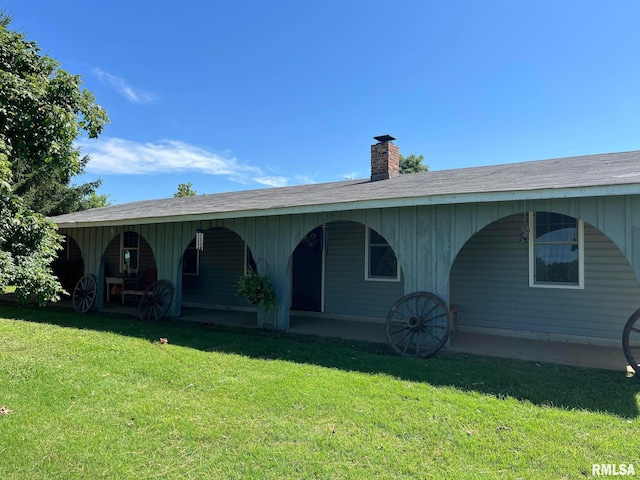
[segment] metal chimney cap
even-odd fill
[[[380,143],[387,143],[391,141],[395,140],[397,139],[393,137],[387,134],[387,135],[372,137]]]

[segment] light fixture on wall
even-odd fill
[[[200,228],[196,230],[195,243],[196,250],[203,251],[204,247],[204,229]]]

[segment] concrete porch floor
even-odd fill
[[[621,347],[611,347],[510,337],[464,332],[454,332],[451,336],[450,344],[446,351],[557,364],[612,370],[627,373],[630,369]],[[384,324],[350,321],[336,319],[312,317],[292,314],[290,318],[290,333],[325,336],[387,344]],[[244,312],[183,308],[182,320],[203,321],[227,325],[247,327],[256,327],[256,313]]]
[[[463,332],[454,332],[451,336],[449,347],[442,351],[465,353],[497,357],[611,370],[622,372],[632,372],[622,350],[622,346],[612,347],[590,345]],[[373,323],[307,316],[291,314],[289,333],[324,336],[386,344],[385,324]],[[251,312],[183,307],[180,320],[201,322],[249,328],[257,328],[256,314]],[[111,302],[103,307],[103,312],[137,315],[136,305]]]

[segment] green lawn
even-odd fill
[[[57,309],[22,309],[0,304],[0,459],[0,479],[83,479],[370,478],[503,478],[554,479],[591,477],[593,463],[632,464],[640,475],[639,380],[620,373],[443,353],[427,361],[395,357],[385,346],[176,322],[146,323],[126,317],[99,315],[83,316]],[[160,337],[168,338],[169,344],[159,344]]]

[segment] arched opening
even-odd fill
[[[157,279],[157,267],[153,250],[145,238],[137,232],[128,230],[114,237],[105,250],[103,260],[103,269],[106,282],[106,302],[117,301],[125,303],[124,293],[128,290],[143,290]],[[135,296],[135,302],[139,301],[139,296]]]
[[[625,321],[636,308],[640,289],[631,265],[613,241],[602,232],[586,222],[555,212],[537,212],[526,216],[522,213],[505,217],[490,224],[470,238],[458,253],[450,273],[450,292],[451,304],[457,311],[457,329],[464,331],[566,341],[578,343],[619,344]],[[524,242],[520,239],[524,219],[528,219],[531,230],[529,238]]]
[[[58,251],[57,257],[51,265],[53,272],[57,277],[63,287],[68,293],[72,293],[75,286],[78,281],[84,274],[84,263],[80,248],[75,239],[70,234],[63,234],[62,249]]]
[[[197,248],[195,235],[182,254],[182,305],[187,307],[235,309],[256,309],[236,294],[238,279],[251,269],[255,270],[256,266],[252,253],[242,238],[230,229],[219,227],[214,227],[204,231],[202,249]]]
[[[360,223],[349,221],[334,221],[317,227],[309,231],[298,244],[291,256],[292,292],[291,308],[294,314],[304,315],[310,312],[336,318],[355,319],[383,323],[390,308],[403,294],[404,284],[401,267],[393,250],[384,237],[374,230]]]

